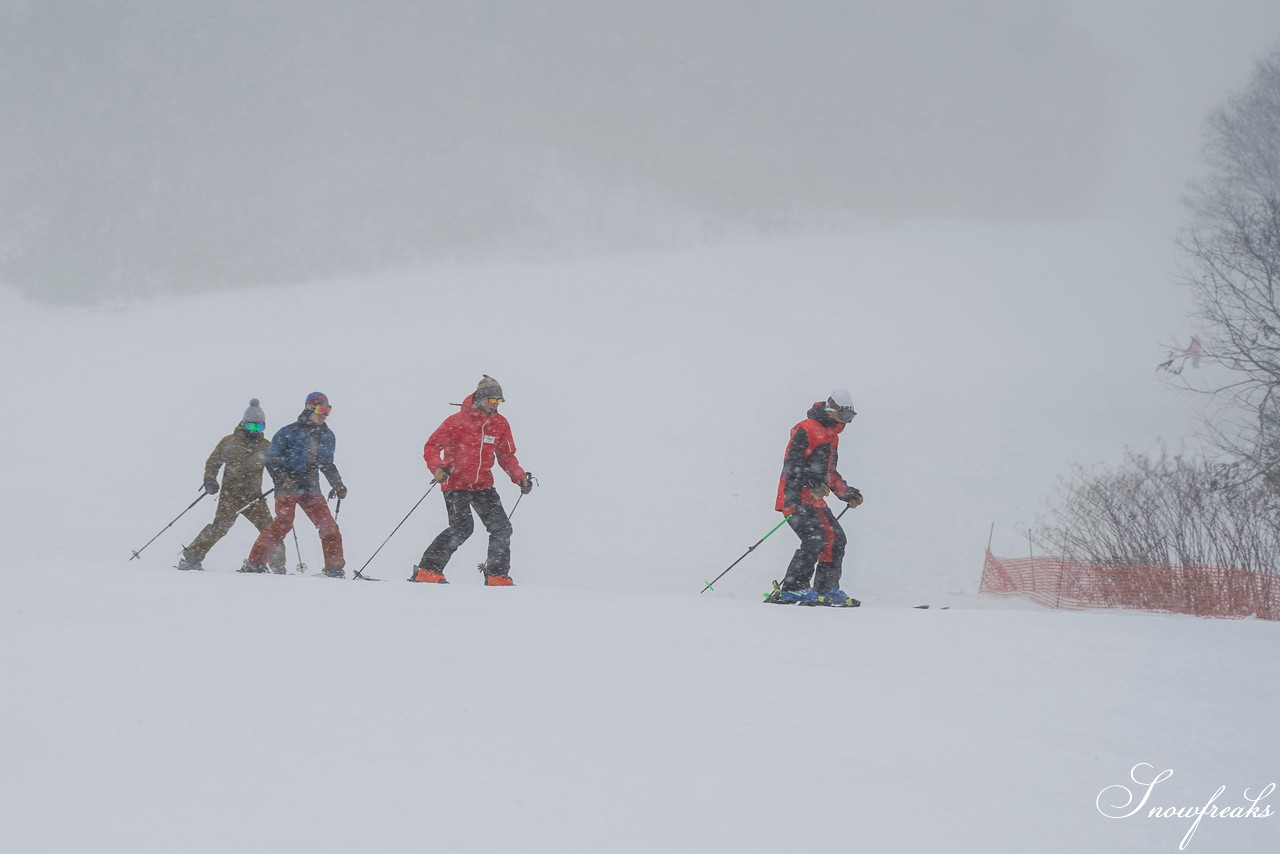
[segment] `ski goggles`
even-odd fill
[[[246,422],[244,426],[246,431],[250,433],[262,433],[265,429],[265,424],[253,422]]]
[[[495,406],[504,402],[504,398],[498,397],[491,397],[487,399],[487,404],[491,406]]]
[[[843,423],[849,423],[853,420],[857,413],[853,407],[834,406],[828,405],[828,411],[834,413],[837,419]]]
[[[332,409],[332,405],[313,405],[311,408],[313,412],[325,416],[331,413]]]

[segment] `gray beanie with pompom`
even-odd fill
[[[249,407],[245,410],[242,423],[256,423],[265,425],[266,421],[265,414],[261,407],[258,399],[254,398],[250,400]]]

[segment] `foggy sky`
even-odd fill
[[[861,0],[661,0],[632,4],[579,0],[424,2],[305,0],[121,0],[5,0],[0,7],[0,104],[6,127],[0,146],[0,280],[53,299],[287,281],[489,251],[628,250],[740,232],[775,235],[850,218],[1064,219],[1092,216],[1114,200],[1134,159],[1134,114],[1149,107],[1140,56],[1160,56],[1146,40],[1136,53],[1114,37],[1120,27],[1168,37],[1176,28],[1178,3],[1093,4],[1090,0],[913,0],[891,4]],[[1257,19],[1227,29],[1257,34]]]

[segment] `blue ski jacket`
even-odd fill
[[[331,487],[336,488],[343,484],[334,460],[337,437],[327,424],[314,424],[309,421],[309,413],[304,413],[297,421],[282,428],[274,435],[265,455],[265,466],[279,494],[307,494],[322,493],[318,474],[323,472]]]

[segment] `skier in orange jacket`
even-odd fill
[[[786,514],[788,523],[800,538],[802,546],[795,552],[780,587],[769,597],[769,601],[785,604],[826,605],[850,607],[861,603],[841,591],[842,565],[847,539],[825,499],[831,493],[852,508],[863,502],[862,492],[848,484],[838,470],[838,449],[840,435],[857,414],[848,391],[838,389],[825,401],[814,402],[805,420],[792,427],[774,508]]]

